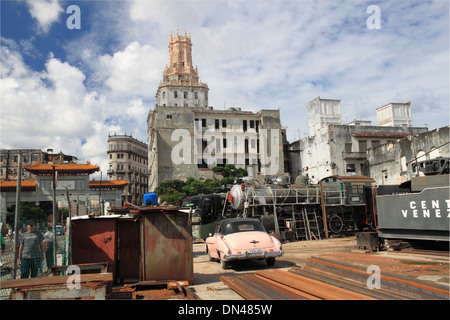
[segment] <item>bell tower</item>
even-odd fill
[[[163,80],[160,82],[156,96],[156,102],[157,106],[201,107],[206,108],[208,105],[208,87],[206,83],[200,82],[197,67],[194,68],[192,61],[192,48],[191,35],[185,34],[181,36],[178,32],[175,36],[171,33],[169,41],[169,64],[165,67],[163,75]]]

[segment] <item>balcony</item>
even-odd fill
[[[344,160],[352,159],[355,160],[365,160],[367,159],[367,155],[366,152],[342,152],[342,156]]]

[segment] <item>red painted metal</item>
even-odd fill
[[[114,281],[117,276],[116,266],[117,256],[117,219],[97,219],[72,219],[72,263],[75,264],[108,262],[108,272],[112,272]]]
[[[84,219],[72,219],[72,264],[108,262],[108,272],[113,273],[114,282],[119,283],[135,281],[139,281],[140,241],[140,223],[131,219],[121,218],[115,216],[111,217],[107,217]]]

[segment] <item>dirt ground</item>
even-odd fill
[[[285,254],[276,261],[275,266],[269,268],[264,261],[238,261],[229,269],[223,270],[218,262],[210,261],[208,256],[205,252],[205,244],[201,242],[194,243],[193,247],[194,259],[194,284],[190,287],[202,300],[242,300],[243,298],[230,289],[220,281],[220,276],[224,275],[250,273],[271,268],[288,270],[294,266],[303,267],[310,256],[318,256],[327,257],[336,261],[367,267],[371,265],[378,265],[382,272],[387,272],[434,282],[445,285],[449,285],[449,257],[423,255],[384,251],[371,253],[360,250],[356,247],[356,238],[353,236],[344,238],[326,239],[314,241],[303,241],[293,242],[282,244]]]

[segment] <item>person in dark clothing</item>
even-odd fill
[[[46,231],[44,234],[45,239],[46,243],[46,253],[45,253],[47,268],[49,269],[54,266],[53,239],[53,232],[52,232],[50,227],[47,227]]]
[[[19,252],[18,263],[20,266],[21,274],[21,278],[27,278],[31,276],[32,279],[37,276],[40,265],[43,258],[46,247],[44,237],[41,232],[35,231],[35,225],[33,221],[28,221],[26,226],[28,231],[22,235],[19,242]]]

